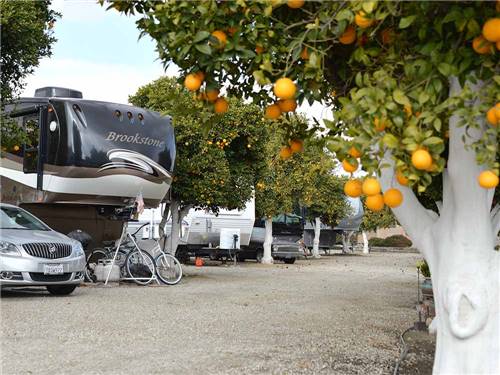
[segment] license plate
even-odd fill
[[[63,264],[45,264],[44,267],[44,274],[49,275],[53,275],[62,274],[64,273],[63,268]]]

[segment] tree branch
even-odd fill
[[[392,209],[394,214],[413,242],[426,258],[431,255],[425,253],[429,251],[428,241],[431,239],[430,230],[438,217],[437,213],[430,214],[426,208],[421,204],[413,191],[409,188],[405,186],[397,186],[403,195],[403,201],[400,206]],[[392,187],[394,179],[394,162],[391,156],[390,152],[386,152],[380,164],[389,164],[389,167],[381,168],[381,184],[384,191]]]

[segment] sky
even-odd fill
[[[114,10],[106,11],[106,6],[102,7],[94,0],[53,0],[52,8],[63,15],[56,23],[54,29],[57,41],[53,46],[52,57],[42,59],[34,74],[26,78],[26,87],[21,96],[33,96],[35,89],[46,86],[54,86],[70,88],[82,91],[83,98],[128,104],[128,96],[135,93],[139,87],[165,74],[169,76],[179,76],[179,70],[174,64],[165,72],[155,50],[155,43],[147,36],[140,38],[135,22],[136,18],[123,15]],[[299,112],[318,119],[329,118],[329,111],[318,103],[311,108],[307,103],[299,108]]]

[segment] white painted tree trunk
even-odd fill
[[[266,264],[271,264],[273,263],[273,259],[271,254],[272,252],[273,233],[272,230],[272,218],[266,218],[265,223],[265,238],[263,246],[263,255],[261,263]]]
[[[321,221],[319,217],[315,217],[314,232],[314,236],[312,252],[312,257],[315,258],[320,258],[319,249],[320,238],[321,230]]]
[[[177,199],[172,199],[170,206],[170,210],[172,218],[171,231],[169,236],[165,236],[164,239],[166,242],[166,249],[170,254],[175,255],[180,241],[180,237],[181,225],[183,219],[187,214],[191,206],[188,206],[181,209],[181,204]],[[162,224],[164,221],[163,227],[166,223],[165,213],[166,215],[167,211],[165,209],[163,220],[162,218]],[[160,226],[163,228],[161,223]]]
[[[368,254],[369,252],[369,245],[367,236],[365,231],[363,229],[362,233],[363,243],[363,252],[364,254]]]
[[[466,149],[462,140],[466,128],[458,126],[459,119],[453,116],[450,120],[450,145],[447,169],[443,175],[443,198],[439,215],[424,208],[410,189],[398,185],[404,196],[404,204],[392,210],[428,263],[431,272],[436,311],[436,318],[432,325],[437,334],[436,351],[433,374],[500,374],[500,296],[500,253],[494,250],[495,228],[498,222],[499,211],[491,210],[493,191],[482,189],[477,182],[477,176],[484,168],[477,165],[474,151]],[[382,185],[384,191],[394,185],[393,168],[382,170]],[[469,128],[466,137],[468,143],[482,136],[482,130]],[[452,80],[452,91],[460,89],[459,82]]]

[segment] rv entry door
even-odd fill
[[[23,169],[24,173],[37,173],[37,190],[43,190],[43,168],[46,157],[47,147],[47,134],[46,129],[47,109],[47,105],[35,105],[11,113],[10,117],[15,118],[17,117],[20,124],[22,123],[23,136],[24,140],[23,147]]]

